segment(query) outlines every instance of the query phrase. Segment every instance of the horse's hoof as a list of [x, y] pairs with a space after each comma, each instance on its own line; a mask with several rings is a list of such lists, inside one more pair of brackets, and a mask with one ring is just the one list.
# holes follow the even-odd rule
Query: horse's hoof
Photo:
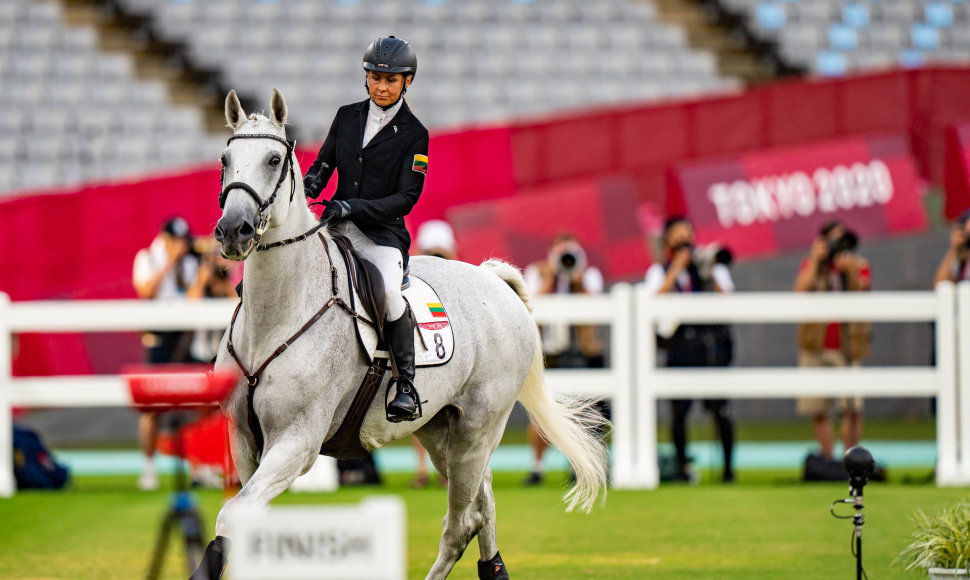
[[228, 538], [222, 536], [218, 536], [210, 542], [205, 551], [199, 566], [188, 580], [219, 580], [222, 576], [224, 570], [226, 566], [230, 545]]
[[497, 551], [496, 554], [490, 561], [478, 561], [478, 576], [480, 580], [509, 580], [509, 575], [499, 553]]

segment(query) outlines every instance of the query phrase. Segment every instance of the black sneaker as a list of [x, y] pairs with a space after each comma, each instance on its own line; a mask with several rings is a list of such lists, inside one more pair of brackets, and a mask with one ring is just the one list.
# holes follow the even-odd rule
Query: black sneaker
[[543, 474], [538, 471], [532, 471], [525, 479], [523, 482], [523, 485], [529, 486], [542, 484], [543, 480]]

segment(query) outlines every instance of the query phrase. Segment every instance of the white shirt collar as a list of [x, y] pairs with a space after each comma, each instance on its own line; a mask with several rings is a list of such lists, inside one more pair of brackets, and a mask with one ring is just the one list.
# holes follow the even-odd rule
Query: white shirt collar
[[389, 118], [393, 118], [400, 109], [404, 101], [403, 96], [393, 106], [386, 110], [382, 109], [373, 99], [369, 99], [369, 115], [378, 115], [380, 119]]
[[385, 111], [371, 99], [369, 101], [369, 110], [364, 132], [362, 146], [366, 146], [372, 138], [394, 118], [400, 109], [404, 101], [402, 97], [397, 103]]

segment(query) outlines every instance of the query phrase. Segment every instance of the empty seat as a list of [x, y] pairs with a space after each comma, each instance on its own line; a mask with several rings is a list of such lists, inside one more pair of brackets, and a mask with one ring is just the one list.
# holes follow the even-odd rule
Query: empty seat
[[59, 22], [61, 15], [61, 8], [60, 3], [52, 0], [34, 0], [26, 4], [20, 15], [26, 23], [37, 23], [49, 25], [55, 25]]
[[828, 30], [828, 36], [829, 44], [833, 49], [844, 51], [857, 49], [859, 43], [858, 34], [856, 29], [841, 23], [831, 24]]
[[900, 51], [898, 55], [898, 63], [905, 68], [919, 68], [925, 65], [926, 61], [926, 54], [919, 50], [908, 49], [910, 50], [906, 50]]
[[940, 48], [941, 35], [939, 29], [930, 25], [921, 23], [911, 25], [910, 34], [910, 38], [913, 48], [920, 50], [934, 50]]
[[50, 187], [58, 183], [58, 177], [56, 169], [56, 162], [53, 160], [38, 160], [31, 163], [27, 170], [20, 172], [17, 187], [25, 189], [38, 189]]
[[952, 6], [949, 3], [940, 1], [931, 1], [924, 4], [924, 16], [927, 23], [932, 26], [937, 27], [950, 27], [954, 21], [954, 14]]
[[822, 76], [836, 77], [845, 75], [847, 71], [847, 60], [845, 54], [841, 52], [829, 50], [824, 50], [817, 53], [815, 64], [815, 70]]
[[904, 43], [904, 36], [903, 32], [899, 27], [890, 25], [875, 25], [862, 33], [868, 46], [878, 50], [890, 50], [894, 52], [902, 47]]
[[109, 82], [133, 78], [133, 62], [131, 56], [126, 53], [111, 53], [109, 54], [101, 54], [94, 60], [94, 72], [100, 81], [105, 82]]
[[21, 145], [24, 149], [26, 153], [26, 158], [28, 162], [32, 163], [54, 161], [59, 157], [63, 146], [63, 139], [61, 135], [48, 135], [37, 133], [33, 133], [29, 139], [25, 139]]
[[760, 2], [756, 5], [754, 15], [754, 25], [758, 30], [767, 31], [775, 31], [780, 30], [785, 26], [787, 17], [785, 7], [781, 2]]
[[846, 2], [842, 7], [842, 22], [847, 26], [857, 29], [866, 28], [870, 23], [870, 14], [868, 5], [862, 2]]
[[62, 52], [67, 54], [90, 53], [94, 51], [97, 44], [97, 34], [92, 28], [86, 27], [69, 27], [63, 27], [58, 31], [56, 45]]

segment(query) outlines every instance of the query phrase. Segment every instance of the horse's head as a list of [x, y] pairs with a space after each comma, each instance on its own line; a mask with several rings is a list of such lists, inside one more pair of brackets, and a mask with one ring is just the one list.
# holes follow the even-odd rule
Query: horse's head
[[274, 88], [271, 103], [271, 118], [255, 113], [247, 117], [235, 92], [230, 90], [225, 103], [225, 115], [229, 126], [234, 132], [221, 156], [223, 170], [220, 203], [223, 213], [215, 228], [215, 237], [221, 243], [223, 256], [233, 260], [244, 260], [256, 246], [264, 232], [284, 222], [297, 185], [294, 170], [295, 161], [291, 144], [286, 139], [284, 126], [287, 118], [287, 105], [281, 92]]

